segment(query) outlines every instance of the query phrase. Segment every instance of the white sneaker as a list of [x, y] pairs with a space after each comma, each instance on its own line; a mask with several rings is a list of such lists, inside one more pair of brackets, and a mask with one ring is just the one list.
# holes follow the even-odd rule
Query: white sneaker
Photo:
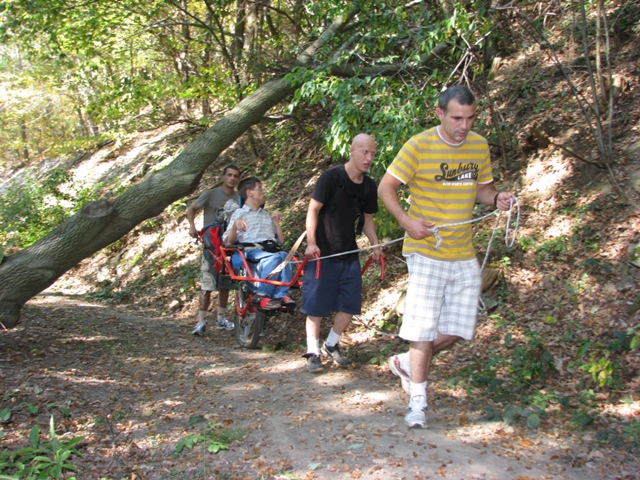
[[427, 408], [426, 397], [420, 395], [416, 395], [410, 401], [407, 414], [405, 417], [405, 422], [408, 427], [413, 428], [427, 428], [426, 419], [426, 410]]
[[192, 332], [193, 335], [199, 336], [203, 336], [206, 330], [206, 323], [203, 321], [198, 321], [198, 322]]
[[409, 396], [410, 392], [410, 378], [409, 373], [402, 368], [400, 359], [398, 355], [393, 356], [389, 357], [388, 362], [389, 368], [392, 373], [400, 378], [402, 388]]
[[218, 316], [217, 323], [217, 328], [220, 329], [227, 330], [229, 331], [234, 330], [235, 326], [234, 323], [229, 321], [226, 317], [222, 316], [222, 317]]

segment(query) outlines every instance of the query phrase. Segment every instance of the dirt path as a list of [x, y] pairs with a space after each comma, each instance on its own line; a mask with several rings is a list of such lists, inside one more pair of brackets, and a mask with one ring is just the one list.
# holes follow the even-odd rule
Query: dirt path
[[[190, 336], [192, 322], [88, 303], [79, 299], [42, 294], [27, 305], [20, 327], [0, 334], [2, 398], [0, 408], [12, 409], [11, 422], [1, 425], [6, 437], [1, 441], [12, 449], [25, 444], [30, 427], [37, 421], [45, 432], [52, 413], [61, 434], [86, 436], [81, 448], [82, 456], [72, 460], [79, 469], [77, 479], [213, 479], [277, 479], [403, 479], [444, 478], [461, 479], [587, 479], [637, 478], [638, 464], [618, 452], [598, 450], [588, 436], [579, 440], [563, 432], [552, 433], [505, 426], [502, 422], [484, 422], [463, 410], [459, 399], [437, 397], [428, 415], [429, 429], [411, 431], [403, 425], [404, 395], [385, 366], [362, 365], [346, 370], [332, 368], [322, 375], [309, 375], [299, 352], [267, 352], [238, 349], [232, 333], [215, 331], [203, 339]], [[205, 432], [206, 425], [212, 422], [243, 437], [215, 455], [206, 451], [202, 442], [177, 454], [176, 445], [187, 436]], [[39, 413], [31, 415], [25, 406], [36, 405]], [[61, 416], [62, 408], [67, 408], [71, 416]]]

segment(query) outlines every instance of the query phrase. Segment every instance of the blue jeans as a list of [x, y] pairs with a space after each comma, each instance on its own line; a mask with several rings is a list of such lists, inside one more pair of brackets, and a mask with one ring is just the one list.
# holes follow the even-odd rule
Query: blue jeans
[[[257, 263], [257, 267], [256, 274], [258, 278], [265, 279], [271, 271], [273, 271], [279, 264], [283, 262], [287, 255], [284, 251], [274, 253], [270, 253], [263, 250], [254, 249], [245, 251], [245, 256], [248, 261]], [[261, 282], [256, 282], [257, 294], [263, 294], [271, 298], [280, 299], [289, 295], [289, 286], [279, 286]], [[293, 276], [291, 263], [288, 263], [281, 272], [269, 278], [275, 280], [286, 283], [290, 282]]]

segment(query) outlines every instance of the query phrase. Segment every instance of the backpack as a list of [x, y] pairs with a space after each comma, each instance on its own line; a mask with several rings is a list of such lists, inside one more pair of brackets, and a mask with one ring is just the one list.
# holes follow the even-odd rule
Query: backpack
[[332, 198], [328, 204], [327, 212], [333, 211], [337, 208], [338, 198], [341, 192], [346, 193], [350, 200], [356, 204], [357, 218], [356, 235], [361, 235], [363, 231], [364, 221], [365, 220], [364, 207], [366, 203], [367, 187], [368, 182], [365, 182], [364, 195], [360, 195], [359, 193], [352, 191], [349, 187], [349, 179], [344, 164], [343, 164], [338, 167], [339, 175], [339, 187], [335, 192]]
[[211, 268], [211, 272], [217, 282], [219, 276], [223, 269], [223, 261], [221, 255], [220, 248], [223, 244], [222, 240], [222, 236], [226, 228], [225, 222], [216, 222], [206, 226], [198, 233], [204, 246], [203, 253]]

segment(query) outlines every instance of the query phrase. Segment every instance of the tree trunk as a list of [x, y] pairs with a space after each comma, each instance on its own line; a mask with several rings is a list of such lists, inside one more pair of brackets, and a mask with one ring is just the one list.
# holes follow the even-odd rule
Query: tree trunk
[[[81, 261], [127, 234], [139, 223], [160, 213], [173, 202], [193, 192], [197, 187], [206, 168], [215, 162], [223, 151], [229, 146], [251, 126], [259, 122], [265, 113], [295, 91], [295, 87], [281, 77], [268, 82], [242, 101], [224, 117], [195, 140], [172, 162], [163, 169], [151, 172], [142, 180], [111, 202], [102, 200], [90, 203], [35, 244], [5, 259], [0, 266], [0, 323], [7, 328], [12, 328], [19, 322], [21, 309], [28, 300], [51, 285], [63, 274]], [[352, 14], [336, 21], [298, 57], [297, 66], [309, 65], [319, 49], [323, 46], [353, 18]]]

